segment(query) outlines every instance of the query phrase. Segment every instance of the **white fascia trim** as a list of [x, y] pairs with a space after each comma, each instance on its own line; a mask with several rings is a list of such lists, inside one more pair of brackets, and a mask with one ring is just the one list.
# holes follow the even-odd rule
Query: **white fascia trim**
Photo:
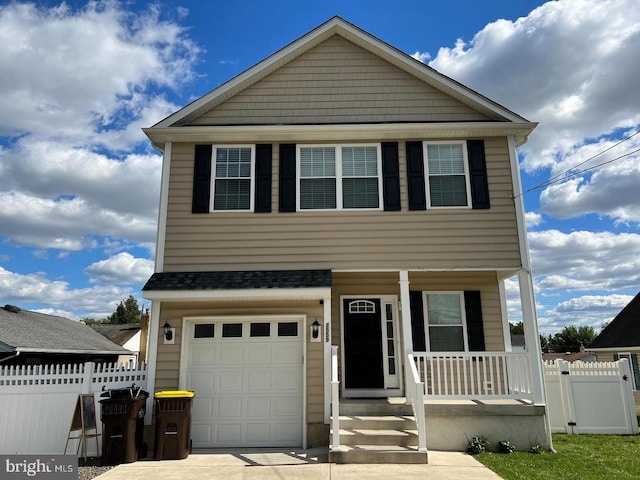
[[26, 353], [39, 353], [62, 354], [83, 354], [106, 355], [121, 355], [130, 354], [131, 352], [123, 349], [118, 351], [100, 350], [74, 349], [61, 349], [33, 348], [29, 347], [25, 348], [18, 347], [15, 352]]
[[619, 347], [587, 347], [585, 352], [596, 353], [600, 352], [627, 353], [636, 353], [636, 351], [640, 351], [640, 346], [623, 346]]
[[331, 287], [318, 287], [311, 288], [271, 289], [272, 288], [254, 289], [214, 290], [169, 290], [143, 291], [143, 297], [149, 300], [156, 301], [186, 301], [235, 300], [240, 301], [263, 300], [306, 300], [327, 299], [331, 298]]
[[172, 142], [166, 142], [163, 151], [163, 160], [161, 177], [160, 198], [158, 217], [156, 242], [155, 263], [154, 272], [161, 272], [164, 267], [164, 259], [166, 239], [166, 227], [168, 204], [169, 176], [170, 172], [170, 166], [172, 151]]
[[522, 267], [530, 273], [531, 271], [531, 266], [526, 226], [524, 204], [522, 192], [522, 188], [518, 158], [515, 140], [511, 135], [507, 139], [512, 178], [514, 202], [516, 217], [516, 221], [519, 240], [520, 251], [520, 255]]
[[155, 127], [143, 129], [144, 132], [155, 145], [170, 141], [175, 142], [211, 143], [226, 142], [246, 142], [249, 137], [255, 142], [284, 142], [303, 143], [324, 141], [341, 142], [365, 142], [404, 139], [408, 140], [453, 139], [495, 136], [514, 136], [518, 145], [524, 144], [538, 123], [528, 122], [513, 123], [507, 122], [453, 122], [451, 123], [409, 123], [387, 124], [331, 124], [309, 125], [267, 125], [209, 126]]

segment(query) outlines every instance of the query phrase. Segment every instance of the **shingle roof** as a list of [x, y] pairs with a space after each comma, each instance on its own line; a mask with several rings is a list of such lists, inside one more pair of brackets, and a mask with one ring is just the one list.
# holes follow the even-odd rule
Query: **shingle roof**
[[15, 351], [62, 353], [121, 354], [129, 352], [86, 325], [60, 316], [49, 315], [31, 311], [17, 309], [10, 306], [0, 307], [0, 342], [10, 347]]
[[326, 287], [331, 287], [331, 270], [283, 270], [281, 271], [218, 271], [196, 272], [170, 272], [154, 273], [142, 289], [146, 291], [163, 290], [223, 290], [246, 289], [278, 289]]
[[91, 328], [118, 345], [122, 346], [141, 330], [140, 324], [135, 324], [104, 324], [90, 325]]
[[638, 293], [622, 310], [596, 338], [589, 348], [633, 347], [640, 347], [640, 293]]
[[570, 362], [579, 361], [583, 361], [586, 359], [590, 359], [595, 360], [595, 354], [591, 352], [569, 352], [565, 353], [544, 353], [542, 356], [544, 360], [549, 360], [553, 361], [557, 359], [561, 359]]

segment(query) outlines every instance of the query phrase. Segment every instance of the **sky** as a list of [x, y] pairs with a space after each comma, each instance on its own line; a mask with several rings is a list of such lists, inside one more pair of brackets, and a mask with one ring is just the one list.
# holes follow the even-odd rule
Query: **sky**
[[[0, 303], [75, 319], [107, 317], [130, 294], [148, 308], [140, 290], [153, 271], [161, 164], [161, 158], [141, 131], [240, 73], [336, 15], [532, 121], [540, 123], [519, 153], [539, 326], [543, 334], [555, 334], [568, 325], [592, 325], [597, 332], [640, 291], [640, 107], [640, 3], [636, 0], [562, 0], [546, 2], [530, 0], [325, 0], [317, 2], [286, 0], [228, 2], [198, 0], [61, 2], [44, 0], [0, 2]], [[516, 280], [507, 281], [509, 319], [520, 320]]]

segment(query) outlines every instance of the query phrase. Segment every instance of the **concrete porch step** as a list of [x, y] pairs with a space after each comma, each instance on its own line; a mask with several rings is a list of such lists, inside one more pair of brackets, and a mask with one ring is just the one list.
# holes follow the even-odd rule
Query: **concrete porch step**
[[349, 416], [413, 416], [413, 411], [412, 406], [406, 404], [404, 398], [386, 398], [384, 399], [345, 399], [341, 400], [339, 405], [340, 415]]
[[419, 452], [416, 448], [388, 445], [384, 446], [342, 446], [339, 451], [329, 451], [329, 461], [333, 463], [346, 464], [350, 463], [361, 464], [428, 464], [428, 456], [427, 452]]
[[340, 427], [347, 430], [360, 429], [374, 429], [389, 430], [396, 429], [400, 430], [414, 424], [414, 417], [406, 415], [340, 415]]
[[340, 428], [340, 439], [341, 445], [352, 446], [388, 445], [405, 447], [408, 446], [415, 446], [419, 443], [416, 430], [391, 430], [369, 429], [358, 429], [352, 430]]

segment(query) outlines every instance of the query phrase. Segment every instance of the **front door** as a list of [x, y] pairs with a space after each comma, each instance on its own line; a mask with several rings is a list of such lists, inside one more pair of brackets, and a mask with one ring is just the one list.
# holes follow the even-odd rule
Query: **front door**
[[384, 389], [383, 349], [381, 319], [380, 299], [344, 299], [343, 303], [344, 321], [344, 329], [345, 389]]

